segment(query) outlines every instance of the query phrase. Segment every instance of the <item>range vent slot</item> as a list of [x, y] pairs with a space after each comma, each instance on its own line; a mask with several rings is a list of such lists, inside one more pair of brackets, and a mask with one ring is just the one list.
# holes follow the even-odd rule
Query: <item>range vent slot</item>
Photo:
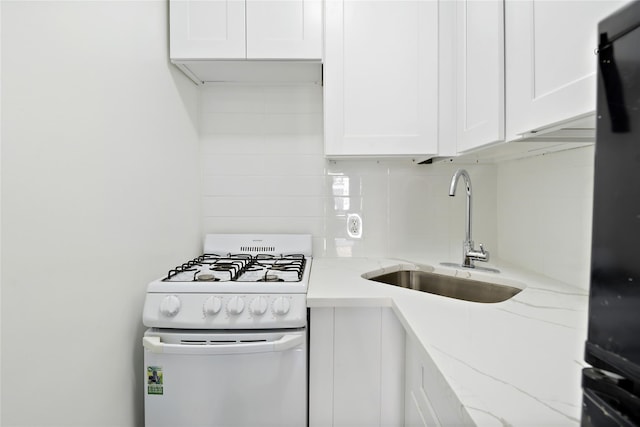
[[260, 253], [271, 252], [275, 252], [275, 247], [273, 246], [241, 246], [240, 248], [240, 252], [256, 252]]
[[186, 345], [206, 345], [208, 341], [204, 340], [181, 340], [181, 344]]

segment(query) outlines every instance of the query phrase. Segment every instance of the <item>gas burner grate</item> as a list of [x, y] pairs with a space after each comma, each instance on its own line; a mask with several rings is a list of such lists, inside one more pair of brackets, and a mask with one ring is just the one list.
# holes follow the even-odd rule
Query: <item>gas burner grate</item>
[[266, 282], [301, 281], [304, 273], [306, 258], [300, 254], [279, 255], [265, 254], [258, 254], [254, 256], [247, 254], [233, 254], [229, 253], [225, 255], [207, 254], [199, 256], [169, 271], [163, 281], [186, 282], [204, 282], [223, 281]]
[[193, 259], [169, 271], [163, 281], [201, 281], [205, 282], [218, 281], [226, 281], [233, 280], [241, 274], [252, 261], [251, 255], [242, 254], [228, 255], [224, 256], [216, 254], [204, 254]]

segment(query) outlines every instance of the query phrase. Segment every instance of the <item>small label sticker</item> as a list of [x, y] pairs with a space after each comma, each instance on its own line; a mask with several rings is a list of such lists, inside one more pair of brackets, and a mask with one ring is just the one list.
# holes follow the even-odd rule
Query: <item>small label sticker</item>
[[147, 393], [150, 395], [163, 395], [163, 376], [162, 367], [158, 366], [147, 366], [147, 386], [148, 384]]

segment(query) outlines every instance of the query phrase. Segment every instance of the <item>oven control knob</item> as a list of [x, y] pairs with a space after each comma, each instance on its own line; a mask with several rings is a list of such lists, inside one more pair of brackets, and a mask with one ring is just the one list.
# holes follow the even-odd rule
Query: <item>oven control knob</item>
[[251, 302], [249, 307], [250, 311], [253, 315], [258, 315], [256, 316], [262, 315], [266, 312], [268, 307], [268, 303], [265, 297], [261, 296], [258, 297], [253, 299]]
[[273, 303], [272, 307], [274, 314], [279, 315], [284, 315], [288, 313], [290, 309], [290, 302], [288, 298], [284, 297], [277, 297]]
[[219, 297], [215, 296], [211, 296], [204, 302], [203, 309], [205, 315], [215, 315], [219, 313], [222, 307], [222, 301]]
[[235, 296], [234, 296], [228, 301], [227, 306], [227, 310], [229, 314], [234, 315], [238, 315], [243, 312], [244, 308], [244, 301], [241, 297]]
[[165, 296], [161, 302], [160, 307], [160, 311], [164, 316], [169, 317], [173, 317], [179, 312], [181, 305], [180, 299], [174, 295], [168, 295], [170, 296]]

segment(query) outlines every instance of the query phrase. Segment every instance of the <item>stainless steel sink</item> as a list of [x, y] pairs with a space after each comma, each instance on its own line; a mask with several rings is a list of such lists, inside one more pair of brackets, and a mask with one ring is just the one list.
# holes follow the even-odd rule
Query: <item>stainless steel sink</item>
[[366, 275], [362, 276], [369, 280], [410, 289], [462, 300], [481, 303], [495, 303], [504, 301], [519, 293], [522, 289], [505, 285], [500, 285], [481, 281], [416, 270], [401, 270], [372, 276]]

